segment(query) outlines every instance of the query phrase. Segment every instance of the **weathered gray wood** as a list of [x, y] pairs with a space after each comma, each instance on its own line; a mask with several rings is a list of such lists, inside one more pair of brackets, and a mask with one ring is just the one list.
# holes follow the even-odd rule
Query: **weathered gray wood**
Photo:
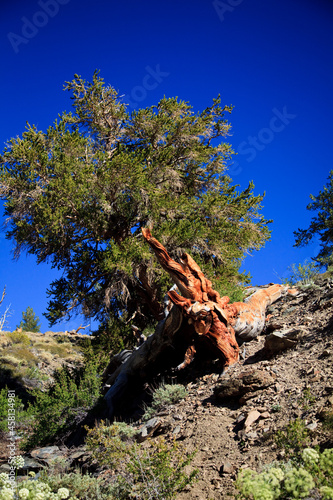
[[118, 367], [116, 371], [109, 376], [106, 381], [106, 386], [111, 386], [104, 397], [107, 405], [109, 418], [113, 416], [118, 402], [124, 397], [127, 389], [134, 383], [144, 382], [147, 377], [147, 369], [150, 372], [158, 372], [157, 360], [164, 351], [173, 344], [173, 340], [181, 325], [183, 320], [181, 312], [176, 306], [172, 308], [167, 318], [158, 324], [155, 333], [148, 337], [146, 341], [138, 348], [133, 351], [132, 355], [128, 357], [126, 361]]
[[200, 268], [187, 253], [182, 256], [180, 263], [174, 261], [160, 242], [151, 236], [150, 231], [146, 229], [142, 231], [144, 237], [155, 253], [161, 265], [169, 274], [181, 292], [182, 296], [174, 291], [168, 291], [168, 297], [173, 304], [167, 317], [157, 325], [155, 333], [147, 338], [140, 347], [136, 348], [131, 355], [127, 352], [119, 355], [111, 360], [109, 367], [112, 371], [106, 378], [105, 388], [108, 388], [105, 398], [111, 419], [120, 400], [126, 398], [126, 391], [138, 383], [144, 382], [153, 374], [158, 373], [159, 369], [158, 363], [169, 346], [174, 346], [175, 337], [180, 327], [187, 343], [183, 362], [177, 368], [182, 369], [191, 362], [196, 352], [196, 337], [204, 337], [208, 344], [220, 358], [225, 361], [225, 366], [229, 366], [239, 360], [239, 347], [236, 340], [249, 340], [259, 335], [263, 330], [265, 322], [266, 307], [291, 290], [286, 286], [274, 284], [264, 289], [260, 289], [245, 301], [230, 304], [229, 297], [222, 297], [212, 288], [212, 284], [203, 274]]

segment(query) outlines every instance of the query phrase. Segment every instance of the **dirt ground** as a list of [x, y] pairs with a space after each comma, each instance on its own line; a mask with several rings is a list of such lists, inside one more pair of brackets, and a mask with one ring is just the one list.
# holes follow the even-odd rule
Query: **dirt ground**
[[[249, 467], [259, 471], [267, 464], [284, 458], [283, 450], [279, 449], [274, 439], [277, 431], [296, 418], [303, 420], [310, 434], [311, 444], [326, 447], [333, 447], [333, 432], [326, 429], [323, 423], [324, 414], [333, 410], [333, 277], [319, 277], [314, 285], [300, 287], [297, 295], [287, 295], [271, 306], [267, 312], [268, 318], [264, 332], [256, 339], [241, 346], [241, 360], [221, 376], [219, 364], [211, 361], [198, 368], [195, 363], [178, 375], [165, 382], [182, 383], [187, 387], [188, 396], [176, 404], [163, 409], [154, 415], [155, 425], [153, 436], [162, 436], [171, 441], [175, 439], [189, 452], [196, 450], [196, 454], [190, 467], [199, 469], [198, 481], [177, 496], [177, 500], [226, 500], [235, 498], [236, 492], [234, 482], [240, 468]], [[134, 424], [139, 430], [146, 424], [140, 421]], [[72, 454], [78, 451], [73, 447], [65, 452]]]
[[[312, 445], [333, 446], [333, 436], [326, 431], [322, 423], [324, 412], [333, 408], [333, 280], [322, 279], [313, 286], [301, 288], [297, 296], [286, 296], [270, 307], [266, 329], [260, 337], [242, 346], [243, 359], [221, 377], [216, 373], [204, 375], [187, 384], [189, 397], [161, 414], [162, 423], [159, 432], [165, 428], [168, 438], [176, 437], [188, 451], [197, 450], [192, 466], [199, 468], [199, 480], [191, 487], [177, 496], [179, 500], [235, 499], [234, 481], [240, 468], [249, 467], [259, 471], [264, 465], [283, 458], [283, 451], [277, 448], [274, 438], [276, 431], [297, 418], [301, 418], [309, 430]], [[285, 350], [269, 355], [263, 351], [266, 337], [273, 332], [291, 332], [292, 344]], [[235, 380], [246, 381], [233, 389], [230, 396], [225, 388], [232, 386]], [[250, 385], [245, 383], [252, 377]]]

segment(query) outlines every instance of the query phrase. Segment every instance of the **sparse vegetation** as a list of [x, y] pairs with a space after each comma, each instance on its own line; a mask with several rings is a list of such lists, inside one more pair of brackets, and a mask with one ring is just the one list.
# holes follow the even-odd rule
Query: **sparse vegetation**
[[97, 477], [90, 474], [82, 474], [78, 469], [73, 472], [58, 474], [53, 474], [41, 473], [42, 480], [48, 484], [52, 491], [56, 491], [60, 488], [66, 488], [70, 493], [72, 499], [83, 500], [90, 500], [94, 499], [99, 500], [117, 500], [118, 496], [115, 496], [115, 488], [113, 484], [102, 478]]
[[147, 420], [153, 416], [157, 412], [163, 408], [167, 406], [171, 405], [186, 397], [187, 396], [187, 392], [184, 386], [180, 384], [164, 384], [153, 391], [153, 396], [152, 400], [151, 405], [146, 407], [143, 419]]
[[303, 420], [298, 418], [287, 424], [284, 429], [278, 430], [275, 436], [275, 441], [277, 445], [285, 451], [287, 456], [299, 456], [304, 448], [309, 444], [309, 433], [307, 429]]
[[99, 426], [88, 430], [88, 436], [86, 442], [89, 449], [93, 452], [93, 456], [101, 465], [105, 465], [118, 472], [113, 486], [117, 491], [116, 498], [126, 500], [132, 498], [143, 499], [172, 499], [176, 497], [176, 493], [180, 491], [195, 480], [198, 471], [194, 470], [190, 473], [186, 473], [186, 468], [192, 461], [194, 453], [189, 453], [179, 444], [175, 442], [168, 444], [163, 438], [148, 441], [149, 446], [142, 447], [133, 440], [131, 428], [124, 424], [120, 425], [116, 423], [108, 427], [102, 422]]
[[310, 262], [306, 260], [304, 263], [294, 264], [291, 265], [288, 270], [290, 275], [285, 279], [285, 283], [291, 285], [289, 286], [301, 285], [305, 286], [313, 284], [315, 277], [319, 275], [320, 270], [320, 266], [314, 262]]
[[21, 331], [17, 331], [9, 332], [6, 335], [7, 339], [13, 344], [20, 344], [24, 346], [29, 346], [31, 342], [29, 336], [25, 333]]

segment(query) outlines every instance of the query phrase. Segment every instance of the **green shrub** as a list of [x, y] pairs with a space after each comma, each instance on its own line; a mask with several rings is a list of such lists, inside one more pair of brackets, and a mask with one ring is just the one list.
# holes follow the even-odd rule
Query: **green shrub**
[[301, 398], [300, 397], [299, 402], [300, 404], [302, 409], [305, 411], [309, 410], [314, 404], [316, 400], [316, 397], [312, 394], [310, 389], [307, 387], [303, 390]]
[[284, 487], [288, 495], [292, 498], [304, 498], [309, 495], [310, 491], [315, 488], [315, 483], [310, 473], [305, 469], [300, 467], [298, 468], [293, 468], [288, 472], [286, 474], [284, 480]]
[[303, 448], [309, 444], [309, 434], [304, 422], [299, 418], [289, 422], [289, 423], [284, 429], [278, 430], [275, 436], [275, 440], [277, 445], [285, 450], [287, 456], [298, 456], [301, 452]]
[[[7, 386], [0, 390], [0, 432], [7, 432], [8, 428], [8, 390]], [[14, 407], [17, 421], [21, 421], [20, 415], [22, 415], [23, 409], [23, 404], [21, 400], [18, 396], [15, 396], [14, 403]]]
[[12, 332], [8, 332], [6, 335], [7, 338], [14, 344], [21, 344], [24, 346], [29, 346], [31, 342], [30, 338], [29, 337], [26, 333], [18, 331], [14, 331]]
[[319, 274], [320, 268], [317, 264], [313, 262], [309, 262], [306, 260], [303, 264], [299, 263], [300, 264], [292, 264], [289, 268], [289, 277], [284, 281], [288, 284], [292, 286], [297, 285], [309, 285], [314, 283], [314, 278]]
[[118, 498], [113, 494], [114, 490], [113, 485], [108, 483], [105, 479], [99, 477], [95, 477], [90, 474], [81, 474], [79, 470], [74, 472], [62, 474], [53, 474], [49, 475], [48, 472], [43, 471], [41, 475], [42, 480], [49, 485], [52, 491], [56, 491], [60, 488], [65, 488], [69, 490], [71, 496], [80, 500], [115, 500]]
[[4, 473], [0, 474], [0, 498], [4, 500], [10, 500], [14, 498], [25, 500], [29, 499], [34, 500], [65, 500], [63, 499], [75, 500], [75, 497], [70, 496], [70, 490], [58, 484], [54, 484], [52, 488], [48, 483], [49, 482], [39, 479], [31, 480], [35, 475], [32, 471], [30, 477], [18, 484], [15, 489], [16, 493], [15, 498], [14, 495], [13, 485], [9, 479], [8, 474]]
[[25, 375], [28, 379], [36, 380], [38, 381], [45, 382], [49, 380], [49, 376], [44, 373], [36, 366], [32, 367], [30, 367], [26, 370]]
[[129, 455], [131, 459], [127, 464], [127, 469], [130, 474], [130, 481], [127, 480], [131, 486], [131, 490], [142, 499], [150, 498], [163, 499], [172, 499], [176, 497], [176, 494], [194, 481], [197, 475], [196, 469], [188, 475], [184, 470], [192, 461], [194, 454], [187, 454], [182, 447], [174, 441], [172, 445], [168, 445], [162, 437], [157, 441], [151, 441], [151, 448], [143, 448], [136, 444], [131, 447]]
[[193, 482], [197, 475], [196, 469], [188, 474], [185, 470], [192, 460], [195, 453], [188, 454], [184, 448], [175, 442], [169, 445], [163, 439], [146, 441], [150, 447], [140, 445], [131, 439], [126, 424], [120, 425], [116, 423], [108, 427], [103, 422], [98, 427], [89, 430], [86, 442], [87, 446], [92, 452], [99, 465], [106, 465], [118, 473], [114, 485], [114, 491], [118, 500], [134, 498], [139, 499], [174, 499], [177, 493]]
[[236, 486], [240, 493], [238, 497], [242, 499], [261, 500], [290, 499], [305, 498], [313, 493], [314, 498], [333, 499], [333, 449], [327, 449], [321, 453], [311, 448], [304, 448], [297, 464], [285, 463], [275, 464], [263, 472], [259, 473], [249, 469], [241, 470], [238, 474], [236, 482]]
[[75, 424], [75, 417], [80, 409], [87, 409], [93, 406], [100, 395], [101, 380], [97, 373], [97, 367], [92, 361], [83, 367], [73, 370], [65, 367], [54, 373], [54, 383], [49, 387], [47, 391], [35, 390], [31, 392], [36, 398], [34, 403], [29, 407], [28, 412], [32, 419], [33, 429], [31, 433], [22, 445], [29, 448], [34, 446], [48, 444], [65, 432], [72, 429]]
[[152, 417], [155, 413], [165, 407], [176, 403], [187, 396], [187, 390], [183, 385], [179, 384], [165, 384], [167, 385], [162, 385], [153, 392], [153, 398], [150, 406], [146, 407], [143, 419], [147, 420]]
[[130, 447], [129, 440], [134, 436], [135, 432], [133, 428], [124, 423], [114, 423], [111, 425], [105, 425], [103, 421], [100, 422], [102, 423], [93, 429], [88, 429], [88, 434], [86, 440], [86, 445], [93, 453], [93, 457], [102, 465], [107, 465], [112, 468], [115, 468], [120, 466], [127, 456], [129, 447]]

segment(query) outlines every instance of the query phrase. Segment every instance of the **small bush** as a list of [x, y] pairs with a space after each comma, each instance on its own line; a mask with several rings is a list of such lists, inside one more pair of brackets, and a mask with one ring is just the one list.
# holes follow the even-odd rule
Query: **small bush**
[[326, 449], [322, 454], [311, 448], [305, 448], [299, 458], [299, 461], [294, 465], [287, 463], [274, 464], [265, 471], [258, 473], [249, 469], [241, 470], [238, 474], [236, 482], [236, 486], [241, 494], [237, 498], [256, 500], [293, 499], [311, 497], [326, 499], [333, 499], [333, 449]]
[[71, 498], [76, 498], [80, 500], [89, 500], [93, 499], [104, 500], [115, 500], [118, 498], [113, 495], [114, 487], [104, 479], [99, 477], [95, 477], [89, 474], [81, 474], [79, 470], [74, 472], [62, 474], [56, 474], [50, 475], [46, 472], [42, 472], [41, 477], [44, 482], [48, 484], [52, 491], [56, 491], [60, 488], [65, 488], [70, 491]]
[[283, 448], [288, 456], [292, 455], [297, 456], [300, 454], [304, 447], [309, 444], [309, 434], [304, 422], [299, 418], [297, 418], [289, 423], [284, 429], [277, 431], [275, 438], [276, 443], [278, 447]]
[[116, 471], [117, 475], [114, 485], [117, 500], [134, 498], [138, 500], [153, 499], [174, 499], [176, 494], [194, 481], [197, 474], [196, 469], [188, 474], [185, 470], [192, 460], [195, 453], [188, 454], [184, 448], [175, 442], [169, 445], [162, 438], [156, 441], [148, 439], [149, 448], [138, 444], [129, 437], [129, 427], [124, 424], [120, 425], [116, 423], [108, 427], [102, 422], [100, 426], [89, 430], [86, 442], [88, 448], [93, 452], [93, 456], [100, 465], [106, 465]]
[[284, 281], [288, 284], [292, 286], [297, 285], [310, 285], [314, 283], [314, 278], [319, 274], [320, 268], [317, 264], [313, 262], [309, 262], [306, 260], [303, 264], [299, 263], [300, 264], [292, 264], [289, 268], [289, 277]]
[[74, 370], [65, 367], [54, 373], [54, 383], [44, 392], [37, 390], [32, 391], [32, 395], [36, 398], [34, 403], [29, 407], [28, 412], [32, 419], [33, 425], [33, 430], [26, 440], [24, 441], [23, 446], [28, 448], [39, 445], [50, 444], [54, 439], [58, 439], [62, 434], [72, 429], [75, 425], [75, 417], [79, 408], [88, 409], [96, 402], [100, 395], [101, 380], [97, 373], [97, 367], [93, 362], [89, 362], [84, 367]]
[[82, 475], [78, 472], [57, 476], [42, 472], [40, 478], [35, 479], [35, 473], [30, 472], [28, 478], [19, 483], [15, 488], [16, 494], [14, 498], [13, 484], [9, 479], [8, 474], [4, 473], [0, 474], [0, 498], [4, 500], [16, 498], [24, 500], [29, 499], [34, 500], [38, 499], [49, 500], [60, 500], [64, 499], [75, 500], [86, 500], [97, 499], [101, 500], [114, 499], [116, 498], [110, 495], [110, 487], [101, 479], [92, 477], [89, 475]]
[[31, 342], [30, 338], [29, 337], [26, 333], [18, 331], [14, 331], [12, 332], [8, 332], [6, 335], [7, 338], [14, 344], [21, 344], [24, 346], [29, 346]]
[[42, 381], [40, 382], [45, 382], [49, 380], [49, 376], [42, 372], [39, 368], [35, 366], [35, 367], [28, 367], [25, 373], [25, 377], [31, 380]]
[[149, 449], [140, 447], [136, 444], [131, 448], [130, 453], [131, 460], [127, 463], [127, 469], [130, 474], [130, 480], [127, 479], [132, 491], [141, 498], [172, 499], [176, 497], [177, 492], [181, 491], [195, 480], [198, 472], [199, 471], [195, 470], [188, 474], [184, 470], [192, 461], [194, 453], [190, 454], [186, 453], [184, 449], [175, 442], [170, 446], [162, 438], [157, 441], [151, 441], [151, 448]]
[[316, 400], [316, 397], [313, 395], [308, 387], [306, 387], [303, 391], [301, 398], [300, 397], [299, 402], [300, 404], [302, 409], [305, 411], [309, 410], [314, 404]]
[[133, 428], [123, 423], [114, 423], [108, 426], [102, 421], [101, 424], [93, 429], [88, 429], [88, 434], [86, 440], [86, 445], [93, 453], [93, 457], [102, 465], [107, 465], [112, 468], [119, 467], [125, 460], [127, 456], [129, 447], [128, 439], [133, 437], [135, 432]]
[[325, 412], [324, 415], [323, 423], [325, 430], [329, 431], [328, 432], [333, 434], [333, 410], [329, 410]]
[[169, 385], [171, 384], [165, 384], [167, 385], [162, 385], [153, 392], [153, 397], [151, 405], [146, 407], [143, 419], [147, 420], [152, 417], [155, 413], [165, 407], [176, 403], [187, 396], [187, 391], [183, 385], [179, 384]]
[[[8, 388], [6, 387], [0, 390], [0, 432], [7, 432], [8, 428]], [[19, 414], [23, 412], [23, 404], [20, 398], [17, 395], [14, 400], [14, 407], [16, 415], [17, 420], [20, 420]]]

